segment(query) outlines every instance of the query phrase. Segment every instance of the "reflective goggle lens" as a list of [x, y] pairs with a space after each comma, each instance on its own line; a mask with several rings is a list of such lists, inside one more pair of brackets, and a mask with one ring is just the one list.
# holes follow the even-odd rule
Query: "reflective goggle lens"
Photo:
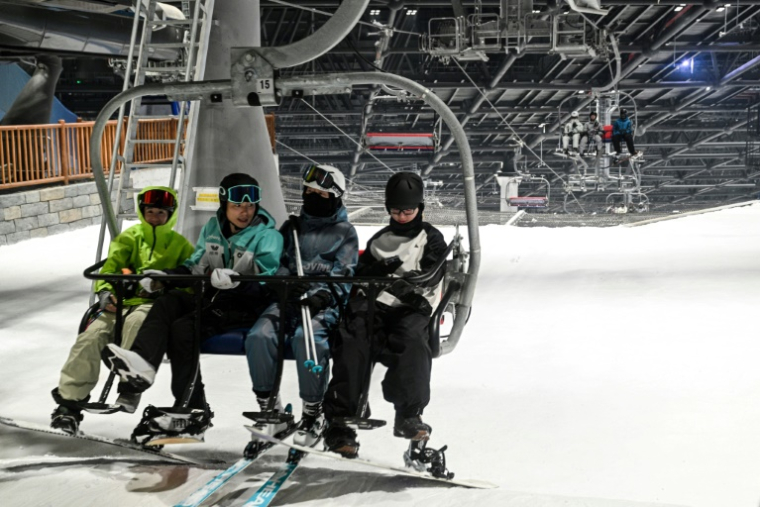
[[343, 194], [343, 190], [336, 183], [331, 173], [317, 166], [312, 166], [304, 171], [303, 178], [304, 182], [309, 183], [314, 182], [325, 190], [335, 190], [339, 197]]
[[143, 193], [140, 199], [141, 204], [146, 206], [160, 208], [164, 209], [169, 208], [174, 208], [176, 205], [176, 200], [174, 196], [171, 192], [162, 190], [150, 190], [144, 193]]
[[[247, 201], [253, 203], [258, 203], [261, 199], [261, 188], [255, 185], [239, 185], [226, 189], [227, 200], [232, 203], [239, 204]], [[225, 189], [222, 190], [224, 196]]]

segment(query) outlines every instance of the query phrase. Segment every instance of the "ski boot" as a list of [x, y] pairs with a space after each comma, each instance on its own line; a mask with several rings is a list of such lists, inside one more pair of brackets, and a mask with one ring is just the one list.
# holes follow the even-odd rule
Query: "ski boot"
[[322, 437], [322, 433], [324, 429], [325, 421], [322, 411], [322, 402], [313, 403], [303, 402], [303, 408], [302, 417], [297, 427], [294, 437], [294, 443], [301, 446], [308, 447], [314, 447]]
[[123, 381], [127, 382], [140, 392], [144, 391], [152, 385], [155, 379], [156, 369], [137, 353], [122, 348], [114, 344], [108, 344], [102, 351], [101, 356], [106, 365], [115, 373], [120, 376]]
[[170, 408], [162, 409], [149, 405], [145, 410], [141, 421], [131, 434], [131, 441], [144, 446], [161, 447], [165, 444], [174, 443], [203, 442], [206, 430], [214, 425], [210, 422], [214, 415], [207, 404], [206, 409], [188, 408]]
[[[243, 415], [255, 421], [254, 427], [258, 432], [278, 438], [283, 438], [289, 434], [288, 430], [292, 428], [293, 422], [292, 407], [289, 403], [284, 409], [278, 396], [275, 402], [275, 408], [271, 411], [267, 410], [269, 406], [269, 395], [257, 394], [257, 402], [262, 412], [244, 412]], [[254, 459], [261, 451], [266, 442], [260, 439], [258, 435], [251, 433], [251, 440], [247, 445], [244, 451], [244, 456], [248, 459]]]
[[352, 459], [358, 457], [358, 453], [360, 445], [357, 439], [357, 435], [356, 431], [349, 427], [341, 424], [329, 423], [323, 433], [325, 449], [332, 452], [339, 454], [345, 458]]
[[426, 440], [413, 441], [410, 442], [409, 448], [404, 454], [404, 460], [407, 467], [413, 468], [418, 471], [430, 473], [433, 477], [450, 480], [454, 478], [454, 473], [450, 472], [446, 469], [445, 451], [447, 450], [447, 445], [438, 450], [426, 447], [427, 443]]
[[415, 415], [407, 417], [397, 412], [394, 423], [394, 436], [415, 441], [424, 440], [428, 440], [432, 431], [431, 427], [422, 421], [421, 417], [419, 415]]

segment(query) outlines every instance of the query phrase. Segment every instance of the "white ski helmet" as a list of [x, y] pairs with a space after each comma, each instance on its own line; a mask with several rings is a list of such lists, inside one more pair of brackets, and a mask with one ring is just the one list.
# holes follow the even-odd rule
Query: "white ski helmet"
[[571, 111], [571, 118], [576, 119], [579, 117], [579, 113], [577, 111], [573, 111], [572, 113]]
[[346, 186], [345, 177], [341, 171], [335, 167], [323, 164], [310, 166], [303, 174], [303, 186], [331, 193], [336, 197], [340, 197], [345, 194]]

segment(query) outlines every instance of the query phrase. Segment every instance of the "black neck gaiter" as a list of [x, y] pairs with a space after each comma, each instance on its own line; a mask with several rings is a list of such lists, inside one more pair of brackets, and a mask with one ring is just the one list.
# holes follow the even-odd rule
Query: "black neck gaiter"
[[393, 233], [406, 236], [413, 236], [417, 234], [421, 231], [423, 219], [422, 218], [422, 210], [421, 210], [414, 219], [404, 224], [399, 223], [391, 217], [390, 222], [390, 228]]
[[328, 217], [334, 214], [340, 205], [340, 199], [331, 194], [326, 198], [315, 193], [303, 194], [303, 210], [309, 215], [316, 217]]

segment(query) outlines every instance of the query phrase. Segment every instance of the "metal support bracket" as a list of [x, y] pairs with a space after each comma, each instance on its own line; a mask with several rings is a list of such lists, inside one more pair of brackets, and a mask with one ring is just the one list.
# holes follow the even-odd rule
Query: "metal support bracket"
[[280, 103], [275, 93], [274, 67], [257, 52], [261, 48], [241, 47], [231, 48], [231, 61], [232, 101], [235, 106], [275, 106]]

